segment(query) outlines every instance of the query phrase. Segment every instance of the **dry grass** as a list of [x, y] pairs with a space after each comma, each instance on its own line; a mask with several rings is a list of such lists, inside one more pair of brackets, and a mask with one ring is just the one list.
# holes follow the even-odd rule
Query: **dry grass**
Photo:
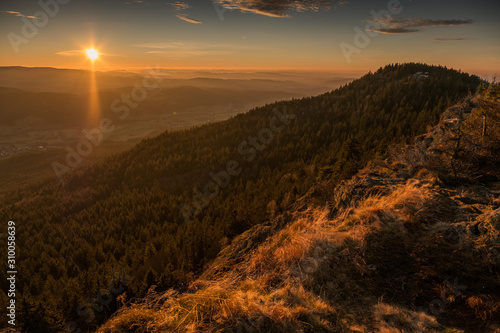
[[[347, 331], [364, 326], [356, 326], [354, 318], [347, 314], [342, 319], [332, 303], [321, 294], [310, 291], [321, 287], [314, 278], [320, 271], [322, 266], [351, 242], [361, 247], [365, 237], [374, 230], [378, 230], [387, 225], [396, 225], [401, 230], [401, 223], [421, 208], [432, 196], [431, 185], [413, 181], [401, 186], [395, 186], [389, 196], [371, 196], [333, 220], [327, 219], [327, 212], [323, 210], [307, 210], [292, 223], [262, 244], [244, 262], [233, 268], [233, 273], [220, 280], [210, 281], [198, 281], [191, 287], [198, 290], [172, 299], [144, 323], [139, 316], [134, 324], [147, 332], [262, 332], [266, 331], [289, 332], [320, 332]], [[138, 309], [134, 307], [113, 318], [99, 332], [118, 332], [125, 327], [132, 327]], [[333, 280], [325, 288], [334, 288], [339, 285]], [[411, 321], [406, 312], [401, 312], [401, 316]], [[367, 304], [359, 304], [358, 308], [367, 308]], [[375, 310], [375, 315], [380, 312], [380, 307]], [[348, 279], [346, 270], [344, 277], [337, 277]]]
[[378, 331], [382, 333], [387, 333], [406, 332], [410, 333], [425, 332], [442, 332], [443, 330], [437, 322], [435, 318], [424, 313], [412, 311], [399, 307], [383, 303], [379, 303], [374, 308], [374, 315], [375, 319], [378, 323]]
[[[157, 301], [123, 308], [97, 332], [104, 333], [135, 332], [459, 332], [464, 326], [473, 331], [493, 331], [500, 315], [499, 271], [500, 259], [500, 185], [489, 190], [482, 186], [468, 186], [460, 190], [444, 188], [438, 177], [438, 169], [417, 169], [396, 160], [394, 163], [373, 163], [351, 180], [342, 184], [332, 196], [338, 207], [334, 214], [328, 209], [313, 208], [293, 214], [292, 221], [281, 224], [286, 226], [277, 232], [268, 224], [253, 228], [234, 240], [220, 255], [207, 274], [192, 284], [185, 294], [150, 295]], [[414, 309], [429, 307], [430, 302], [441, 299], [445, 305], [444, 315], [432, 315]], [[467, 288], [458, 290], [449, 283], [458, 277]]]
[[467, 299], [467, 305], [474, 310], [476, 316], [480, 318], [485, 321], [491, 318], [500, 308], [500, 302], [494, 300], [491, 296], [487, 295], [481, 295], [477, 296], [472, 296]]
[[[150, 332], [150, 327], [153, 326], [160, 314], [155, 311], [137, 306], [133, 306], [125, 310], [127, 311], [121, 311], [120, 316], [108, 323], [109, 328], [105, 328], [99, 331], [106, 332], [123, 332], [121, 333], [134, 332], [140, 333], [145, 332]], [[115, 319], [119, 317], [119, 321]]]
[[[439, 273], [435, 269], [451, 270], [457, 262], [469, 260], [478, 253], [474, 250], [498, 244], [498, 210], [487, 210], [471, 222], [480, 221], [483, 232], [480, 237], [472, 238], [465, 233], [458, 244], [443, 243], [443, 236], [453, 227], [449, 222], [440, 221], [429, 224], [415, 222], [416, 218], [454, 209], [454, 202], [439, 199], [443, 195], [429, 179], [413, 180], [397, 185], [391, 185], [387, 195], [371, 195], [338, 213], [333, 219], [329, 219], [327, 210], [311, 209], [296, 215], [292, 222], [262, 243], [241, 262], [234, 265], [229, 273], [212, 279], [195, 281], [187, 293], [172, 296], [155, 310], [151, 310], [151, 303], [125, 308], [100, 329], [100, 333], [129, 332], [391, 332], [440, 332], [444, 330], [433, 315], [411, 310], [402, 303], [412, 302], [412, 293], [430, 293], [428, 300], [447, 294], [447, 304], [459, 304], [463, 298], [466, 310], [456, 314], [489, 321], [499, 312], [500, 303], [494, 295], [452, 295], [448, 287], [439, 282], [431, 284], [427, 282]], [[407, 253], [412, 246], [423, 259], [415, 259], [421, 270], [408, 280], [388, 279], [391, 274], [403, 274], [412, 267]], [[389, 304], [380, 301], [380, 296], [388, 292], [400, 293], [398, 302]], [[450, 251], [460, 251], [452, 263], [449, 259]], [[426, 256], [437, 262], [435, 268], [428, 266]], [[477, 265], [484, 264], [477, 259]]]
[[407, 232], [402, 223], [411, 221], [413, 216], [424, 207], [424, 205], [432, 199], [435, 193], [430, 183], [414, 180], [410, 180], [404, 185], [395, 186], [390, 194], [386, 196], [374, 195], [360, 202], [354, 207], [345, 211], [337, 230], [346, 232], [349, 237], [362, 244], [367, 234], [376, 230], [384, 230], [391, 233], [403, 235]]
[[[295, 323], [305, 320], [316, 329], [324, 330], [333, 325], [324, 318], [333, 317], [335, 312], [329, 305], [301, 287], [285, 286], [276, 289], [269, 293], [263, 292], [256, 281], [247, 281], [242, 288], [229, 290], [219, 285], [211, 286], [194, 293], [184, 295], [176, 299], [167, 307], [156, 312], [156, 316], [146, 325], [142, 326], [138, 332], [260, 332], [268, 331], [287, 332], [303, 332]], [[122, 332], [125, 327], [133, 327], [127, 319], [132, 318], [137, 309], [132, 309], [124, 314], [114, 318], [101, 328], [100, 332]], [[142, 324], [135, 322], [136, 326]]]

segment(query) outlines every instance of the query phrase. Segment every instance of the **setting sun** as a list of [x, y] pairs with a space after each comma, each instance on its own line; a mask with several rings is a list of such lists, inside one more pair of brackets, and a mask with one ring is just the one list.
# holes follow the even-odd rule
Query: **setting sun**
[[86, 49], [86, 53], [89, 59], [90, 58], [92, 60], [98, 59], [99, 55], [98, 51], [93, 48], [88, 48], [90, 49]]

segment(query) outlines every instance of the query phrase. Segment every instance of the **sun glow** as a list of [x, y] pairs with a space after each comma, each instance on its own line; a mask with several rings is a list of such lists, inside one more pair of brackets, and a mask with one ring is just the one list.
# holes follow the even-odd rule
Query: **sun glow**
[[87, 56], [91, 61], [89, 75], [90, 75], [89, 80], [90, 85], [89, 90], [89, 97], [88, 104], [89, 108], [88, 119], [88, 126], [93, 126], [97, 124], [100, 118], [100, 105], [99, 98], [98, 87], [95, 69], [96, 65], [95, 60], [99, 58], [99, 52], [93, 47], [84, 50]]
[[99, 56], [99, 55], [98, 51], [93, 48], [90, 48], [85, 50], [88, 57], [88, 58], [92, 60], [92, 61], [98, 58]]

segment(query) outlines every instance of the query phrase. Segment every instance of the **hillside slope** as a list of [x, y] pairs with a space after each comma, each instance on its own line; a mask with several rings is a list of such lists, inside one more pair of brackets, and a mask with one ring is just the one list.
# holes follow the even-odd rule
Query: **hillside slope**
[[320, 182], [306, 195], [321, 198], [323, 205], [306, 205], [304, 197], [295, 201], [295, 208], [245, 232], [224, 249], [206, 271], [183, 292], [172, 289], [164, 293], [156, 293], [153, 287], [142, 301], [126, 303], [99, 331], [103, 333], [126, 332], [466, 332], [500, 332], [500, 113], [499, 86], [495, 85], [473, 98], [469, 98], [444, 112], [438, 125], [416, 138], [414, 144], [393, 150], [389, 159], [373, 161], [351, 179], [334, 187], [331, 181]]
[[[61, 332], [66, 322], [76, 322], [83, 331], [94, 329], [114, 312], [120, 304], [115, 297], [133, 298], [145, 296], [151, 285], [158, 285], [158, 290], [181, 289], [193, 281], [231, 240], [243, 232], [289, 211], [298, 201], [304, 204], [321, 203], [322, 183], [329, 183], [331, 187], [352, 176], [372, 158], [385, 155], [392, 144], [409, 142], [416, 135], [424, 133], [427, 127], [436, 124], [441, 113], [480, 85], [480, 78], [443, 67], [411, 63], [389, 65], [333, 91], [314, 97], [278, 102], [254, 109], [225, 121], [176, 132], [167, 132], [138, 144], [132, 149], [98, 163], [74, 168], [59, 183], [56, 176], [44, 182], [21, 187], [4, 196], [0, 219], [21, 224], [15, 241], [22, 252], [16, 264], [23, 273], [19, 282], [19, 319], [25, 332]], [[119, 294], [115, 293], [106, 307], [92, 306], [99, 292], [114, 279], [116, 270], [136, 277]], [[0, 291], [0, 307], [9, 300], [4, 293]], [[414, 77], [415, 72], [429, 72], [428, 77]], [[0, 272], [0, 280], [6, 282], [5, 272]], [[0, 325], [6, 325], [6, 318], [0, 318]]]

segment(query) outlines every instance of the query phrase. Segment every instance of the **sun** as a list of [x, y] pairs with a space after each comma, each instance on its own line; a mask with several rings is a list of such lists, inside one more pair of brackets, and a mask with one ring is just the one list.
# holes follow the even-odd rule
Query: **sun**
[[99, 55], [98, 51], [93, 48], [90, 48], [85, 50], [87, 55], [89, 59], [94, 60], [98, 58], [99, 56]]

